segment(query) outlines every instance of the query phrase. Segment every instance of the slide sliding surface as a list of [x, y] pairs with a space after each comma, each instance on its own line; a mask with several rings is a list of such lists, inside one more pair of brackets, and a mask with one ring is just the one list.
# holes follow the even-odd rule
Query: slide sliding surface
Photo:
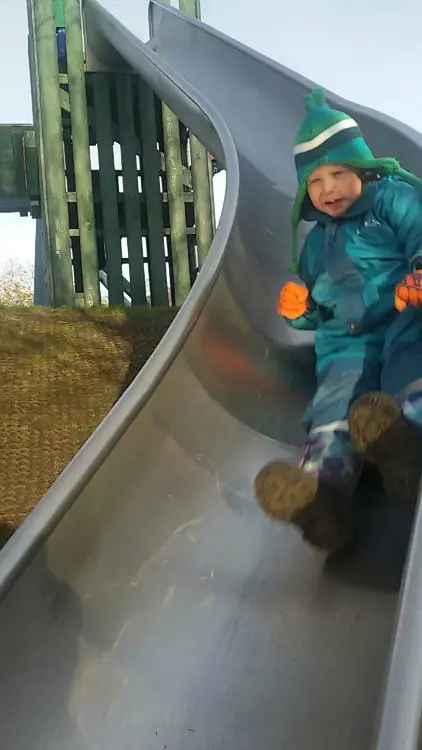
[[[395, 626], [400, 582], [411, 520], [385, 504], [368, 483], [356, 549], [330, 560], [304, 544], [295, 530], [274, 524], [255, 506], [252, 481], [262, 464], [279, 455], [295, 461], [302, 437], [300, 415], [313, 389], [312, 337], [291, 332], [275, 314], [274, 303], [290, 258], [290, 211], [295, 185], [291, 151], [294, 134], [303, 114], [302, 96], [313, 84], [218, 33], [158, 2], [150, 5], [151, 42], [145, 45], [94, 0], [85, 4], [90, 69], [135, 69], [180, 118], [227, 167], [227, 188], [222, 215], [209, 256], [182, 310], [142, 372], [0, 554], [0, 687], [1, 745], [7, 750], [212, 750], [410, 750], [415, 744], [392, 744], [397, 720], [393, 680], [389, 732], [377, 741], [377, 713], [382, 710], [384, 683]], [[378, 155], [397, 155], [404, 165], [422, 174], [422, 139], [406, 126], [332, 96], [330, 100], [359, 117], [365, 134]], [[419, 694], [413, 693], [415, 714]]]

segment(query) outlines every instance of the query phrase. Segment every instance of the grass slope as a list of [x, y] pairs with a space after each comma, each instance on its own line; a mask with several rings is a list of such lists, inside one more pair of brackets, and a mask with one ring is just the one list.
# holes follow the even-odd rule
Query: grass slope
[[21, 308], [0, 308], [0, 545], [6, 540], [32, 509], [125, 390], [151, 354], [175, 316], [176, 310], [156, 310], [129, 308], [104, 308], [89, 311], [73, 309]]

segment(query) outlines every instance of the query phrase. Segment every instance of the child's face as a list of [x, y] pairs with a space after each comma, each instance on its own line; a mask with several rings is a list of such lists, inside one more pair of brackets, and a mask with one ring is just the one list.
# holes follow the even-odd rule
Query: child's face
[[343, 165], [327, 164], [319, 167], [308, 177], [307, 182], [308, 193], [313, 206], [318, 210], [334, 217], [343, 214], [354, 202], [362, 194], [362, 182], [358, 175], [349, 168]]

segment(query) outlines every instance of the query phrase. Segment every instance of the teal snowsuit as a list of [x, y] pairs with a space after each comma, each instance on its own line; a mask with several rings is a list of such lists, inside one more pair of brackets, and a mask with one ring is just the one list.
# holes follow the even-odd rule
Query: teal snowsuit
[[418, 386], [422, 392], [422, 311], [409, 305], [402, 313], [395, 310], [394, 303], [395, 286], [408, 272], [422, 267], [422, 191], [391, 176], [366, 185], [361, 196], [344, 215], [335, 219], [314, 210], [304, 218], [317, 222], [306, 239], [299, 262], [299, 276], [309, 289], [312, 299], [311, 307], [303, 316], [289, 322], [296, 329], [315, 330], [317, 391], [304, 416], [303, 425], [307, 431], [326, 425], [345, 422], [351, 402], [364, 392], [380, 389], [399, 398]]

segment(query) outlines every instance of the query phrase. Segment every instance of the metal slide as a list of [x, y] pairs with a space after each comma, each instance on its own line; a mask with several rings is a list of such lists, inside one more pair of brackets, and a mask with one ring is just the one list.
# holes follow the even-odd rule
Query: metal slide
[[[274, 313], [274, 301], [285, 278], [290, 251], [289, 213], [295, 184], [291, 150], [293, 135], [303, 115], [302, 98], [310, 82], [163, 4], [150, 5], [151, 42], [145, 46], [93, 0], [86, 3], [90, 66], [135, 68], [227, 167], [227, 188], [222, 217], [208, 258], [181, 312], [142, 372], [0, 554], [0, 708], [1, 746], [6, 750], [366, 750], [409, 750], [416, 747], [421, 702], [420, 585], [422, 546], [418, 519], [400, 607], [398, 595], [411, 520], [378, 500], [363, 505], [359, 539], [355, 551], [329, 560], [303, 543], [295, 530], [272, 523], [255, 505], [251, 482], [263, 463], [280, 454], [295, 459], [301, 439], [300, 415], [312, 389], [312, 340], [287, 328]], [[397, 155], [404, 165], [422, 174], [422, 137], [401, 124], [332, 96], [331, 101], [357, 115], [377, 154]]]

